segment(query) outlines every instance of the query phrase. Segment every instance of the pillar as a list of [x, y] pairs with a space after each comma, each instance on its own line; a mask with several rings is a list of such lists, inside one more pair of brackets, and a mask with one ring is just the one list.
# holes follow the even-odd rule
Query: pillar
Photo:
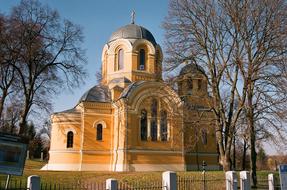
[[162, 189], [165, 190], [177, 190], [177, 177], [175, 172], [171, 171], [167, 171], [162, 173]]
[[228, 171], [225, 173], [226, 179], [226, 190], [237, 190], [237, 176], [235, 171]]
[[117, 183], [117, 180], [112, 178], [110, 178], [106, 180], [106, 190], [117, 190], [117, 185], [118, 187]]
[[27, 189], [32, 190], [40, 190], [40, 177], [36, 175], [31, 175], [33, 176], [29, 176], [27, 182]]
[[274, 190], [275, 188], [275, 186], [274, 183], [275, 185], [274, 180], [274, 175], [272, 174], [268, 174], [268, 182], [269, 190]]
[[241, 171], [240, 174], [240, 190], [249, 190], [251, 189], [250, 180], [250, 173], [247, 171]]

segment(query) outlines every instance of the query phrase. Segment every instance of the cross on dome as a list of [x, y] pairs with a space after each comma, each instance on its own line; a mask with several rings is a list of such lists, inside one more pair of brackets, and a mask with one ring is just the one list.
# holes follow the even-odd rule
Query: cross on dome
[[131, 14], [131, 24], [134, 24], [135, 22], [135, 11], [133, 10]]

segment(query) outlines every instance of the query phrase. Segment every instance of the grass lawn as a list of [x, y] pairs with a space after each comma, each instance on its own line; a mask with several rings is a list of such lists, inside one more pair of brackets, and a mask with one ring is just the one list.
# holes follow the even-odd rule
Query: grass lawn
[[[140, 183], [152, 182], [153, 181], [161, 182], [161, 178], [162, 172], [92, 172], [70, 171], [43, 171], [39, 170], [47, 163], [37, 160], [27, 160], [25, 166], [23, 176], [12, 176], [11, 180], [12, 182], [18, 180], [25, 182], [28, 176], [33, 175], [37, 175], [41, 177], [41, 183], [55, 184], [53, 183], [62, 184], [89, 183], [104, 183], [106, 179], [110, 178], [114, 178], [123, 183], [134, 184], [135, 182]], [[224, 171], [206, 171], [207, 186], [212, 186], [214, 190], [217, 189], [224, 189], [225, 185], [224, 177]], [[194, 172], [179, 172], [177, 173], [180, 179], [184, 178], [192, 181], [193, 185], [191, 186], [196, 189], [201, 189], [202, 185], [202, 172], [192, 171]], [[260, 183], [267, 183], [267, 175], [273, 172], [263, 171], [259, 171], [257, 175]], [[5, 181], [7, 176], [5, 175], [0, 175], [0, 181]], [[278, 176], [278, 172], [274, 175]]]

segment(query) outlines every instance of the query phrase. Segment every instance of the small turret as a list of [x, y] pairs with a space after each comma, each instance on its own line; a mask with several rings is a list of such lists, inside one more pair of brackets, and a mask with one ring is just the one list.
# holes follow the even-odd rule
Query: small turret
[[204, 97], [208, 95], [207, 90], [207, 77], [205, 73], [203, 68], [198, 65], [194, 64], [188, 64], [182, 68], [178, 77], [178, 93], [180, 97], [200, 96]]

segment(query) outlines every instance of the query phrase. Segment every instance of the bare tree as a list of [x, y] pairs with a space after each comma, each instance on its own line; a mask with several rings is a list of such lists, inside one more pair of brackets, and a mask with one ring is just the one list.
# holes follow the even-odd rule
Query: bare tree
[[237, 31], [233, 30], [229, 24], [231, 20], [224, 14], [222, 6], [218, 2], [198, 0], [193, 1], [189, 0], [170, 0], [169, 14], [163, 25], [166, 31], [166, 50], [168, 56], [166, 60], [169, 69], [177, 68], [177, 66], [187, 62], [192, 62], [195, 64], [201, 65], [206, 69], [212, 98], [212, 102], [210, 106], [216, 118], [216, 135], [220, 156], [220, 163], [227, 172], [231, 167], [230, 158], [233, 135], [237, 120], [244, 106], [246, 89], [243, 88], [239, 89], [237, 85], [239, 78], [239, 67], [234, 63], [238, 60], [234, 58], [240, 50], [236, 41]]
[[282, 0], [273, 1], [265, 0], [226, 1], [206, 0], [170, 0], [169, 14], [164, 23], [164, 27], [166, 31], [166, 48], [168, 56], [166, 62], [170, 70], [186, 62], [192, 62], [203, 66], [207, 72], [211, 95], [213, 99], [211, 106], [217, 120], [216, 133], [220, 156], [220, 162], [225, 170], [230, 169], [230, 151], [234, 134], [240, 115], [246, 114], [251, 153], [251, 169], [253, 185], [256, 185], [256, 136], [263, 122], [273, 126], [272, 130], [276, 131], [278, 135], [282, 134], [282, 122], [285, 118], [286, 89], [286, 33], [287, 29], [286, 2]]
[[16, 62], [18, 57], [16, 53], [12, 49], [16, 48], [19, 43], [15, 41], [14, 37], [11, 33], [12, 26], [10, 24], [8, 19], [4, 16], [0, 16], [0, 121], [3, 119], [2, 114], [4, 109], [5, 101], [7, 98], [12, 92], [11, 88], [13, 84], [15, 81], [15, 70], [12, 65], [12, 64]]
[[256, 174], [256, 135], [258, 132], [256, 125], [260, 127], [263, 122], [276, 131], [279, 137], [283, 128], [281, 123], [282, 119], [286, 121], [286, 115], [283, 114], [286, 104], [287, 81], [286, 75], [287, 45], [286, 41], [287, 37], [287, 15], [286, 11], [287, 7], [286, 1], [282, 0], [271, 1], [271, 0], [247, 0], [243, 1], [228, 1], [224, 4], [226, 12], [231, 18], [232, 24], [238, 32], [238, 40], [242, 48], [240, 55], [240, 60], [238, 63], [242, 78], [246, 86], [246, 115], [250, 138], [251, 158], [251, 172], [253, 185], [256, 186], [257, 181]]
[[21, 48], [17, 49], [20, 58], [13, 66], [17, 75], [17, 88], [23, 92], [23, 105], [21, 113], [20, 128], [19, 134], [25, 133], [25, 129], [27, 118], [33, 106], [41, 109], [43, 111], [51, 109], [51, 96], [66, 87], [74, 87], [79, 85], [83, 80], [85, 73], [83, 66], [85, 62], [84, 52], [81, 48], [81, 44], [83, 40], [82, 31], [80, 27], [67, 20], [60, 19], [59, 14], [55, 11], [46, 6], [42, 5], [39, 1], [29, 0], [22, 0], [18, 6], [14, 7], [10, 17], [10, 21], [14, 27], [13, 34], [19, 43], [21, 41]]

